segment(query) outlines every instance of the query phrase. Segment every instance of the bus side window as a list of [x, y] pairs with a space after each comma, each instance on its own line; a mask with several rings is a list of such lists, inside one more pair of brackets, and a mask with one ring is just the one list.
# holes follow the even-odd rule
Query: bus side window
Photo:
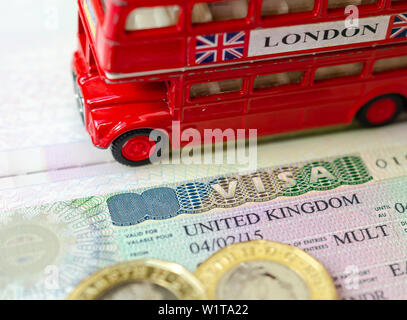
[[126, 31], [130, 31], [150, 29], [161, 28], [165, 27], [174, 26], [178, 24], [180, 9], [180, 7], [176, 5], [171, 5], [169, 6], [143, 7], [135, 9], [130, 13], [126, 21]]
[[314, 10], [315, 0], [263, 0], [262, 4], [261, 15], [262, 16], [278, 15], [291, 13], [295, 13], [311, 11]]
[[195, 4], [192, 10], [192, 23], [196, 24], [210, 22], [239, 19], [243, 19], [246, 18], [248, 11], [248, 0], [232, 0], [230, 1], [219, 1], [215, 2], [205, 3], [204, 2]]
[[402, 69], [407, 68], [407, 56], [403, 56], [399, 57], [396, 57], [377, 60], [374, 64], [373, 70], [373, 74], [374, 74]]
[[391, 0], [391, 3], [395, 5], [400, 4], [407, 4], [407, 0]]
[[190, 97], [191, 99], [213, 95], [241, 91], [243, 82], [242, 79], [233, 79], [231, 80], [225, 80], [214, 82], [210, 82], [195, 84], [191, 86], [190, 91]]
[[275, 74], [261, 75], [256, 77], [254, 81], [253, 86], [254, 91], [261, 89], [273, 87], [277, 87], [287, 85], [293, 84], [297, 84], [301, 83], [303, 78], [304, 72], [302, 71], [298, 71], [294, 72], [280, 73]]
[[344, 8], [347, 6], [352, 5], [356, 5], [356, 6], [360, 5], [364, 5], [377, 4], [377, 0], [328, 0], [328, 9], [333, 9]]
[[315, 73], [314, 80], [315, 82], [319, 82], [333, 79], [360, 75], [363, 71], [364, 63], [360, 62], [361, 63], [355, 63], [339, 65], [324, 67], [318, 68]]

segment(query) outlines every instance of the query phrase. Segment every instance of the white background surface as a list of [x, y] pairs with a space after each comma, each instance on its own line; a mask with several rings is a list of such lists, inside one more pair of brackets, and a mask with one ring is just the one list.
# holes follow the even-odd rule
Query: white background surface
[[1, 16], [0, 23], [2, 46], [0, 53], [0, 72], [2, 76], [0, 80], [0, 110], [1, 114], [0, 121], [0, 177], [50, 170], [101, 162], [112, 161], [109, 152], [99, 151], [92, 146], [79, 117], [72, 89], [71, 66], [72, 54], [76, 45], [77, 10], [75, 0], [15, 0], [1, 2], [0, 7]]

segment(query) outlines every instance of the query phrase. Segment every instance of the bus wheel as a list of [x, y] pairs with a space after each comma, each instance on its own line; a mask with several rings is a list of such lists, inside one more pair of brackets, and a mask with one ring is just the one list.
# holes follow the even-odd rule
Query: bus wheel
[[357, 115], [357, 120], [363, 125], [369, 127], [377, 127], [386, 125], [392, 123], [399, 115], [403, 111], [404, 107], [404, 101], [402, 97], [395, 95], [385, 95], [376, 98], [371, 101], [365, 105], [360, 110]]
[[156, 151], [156, 147], [157, 141], [153, 140], [149, 136], [152, 130], [145, 129], [143, 130], [137, 130], [128, 132], [122, 135], [115, 140], [112, 144], [111, 149], [113, 156], [115, 160], [122, 164], [130, 166], [138, 166], [152, 163], [150, 158]]

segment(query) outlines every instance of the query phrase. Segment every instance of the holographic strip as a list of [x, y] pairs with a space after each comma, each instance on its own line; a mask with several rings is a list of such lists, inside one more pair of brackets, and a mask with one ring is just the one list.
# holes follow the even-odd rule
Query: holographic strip
[[106, 200], [113, 224], [117, 226], [129, 226], [138, 224], [148, 220], [163, 220], [175, 217], [181, 214], [194, 214], [206, 212], [218, 208], [233, 208], [252, 202], [265, 202], [281, 197], [289, 197], [298, 196], [313, 191], [326, 191], [335, 189], [341, 186], [363, 184], [373, 179], [362, 159], [358, 156], [346, 156], [330, 160], [316, 161], [300, 165], [286, 166], [268, 169], [262, 169], [248, 174], [233, 174], [207, 179], [202, 179], [185, 183], [158, 187], [138, 192], [130, 192], [113, 195]]

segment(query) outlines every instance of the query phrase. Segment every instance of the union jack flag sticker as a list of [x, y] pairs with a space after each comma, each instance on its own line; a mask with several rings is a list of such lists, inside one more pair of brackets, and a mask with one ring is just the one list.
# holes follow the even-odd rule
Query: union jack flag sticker
[[391, 24], [390, 25], [390, 30], [391, 28], [390, 34], [390, 38], [392, 39], [396, 39], [400, 38], [407, 37], [407, 13], [403, 13], [405, 14], [399, 14], [394, 16]]
[[246, 34], [244, 31], [238, 32], [222, 33], [209, 35], [199, 36], [196, 37], [195, 54], [195, 64], [201, 64], [225, 61], [243, 58], [245, 56]]

